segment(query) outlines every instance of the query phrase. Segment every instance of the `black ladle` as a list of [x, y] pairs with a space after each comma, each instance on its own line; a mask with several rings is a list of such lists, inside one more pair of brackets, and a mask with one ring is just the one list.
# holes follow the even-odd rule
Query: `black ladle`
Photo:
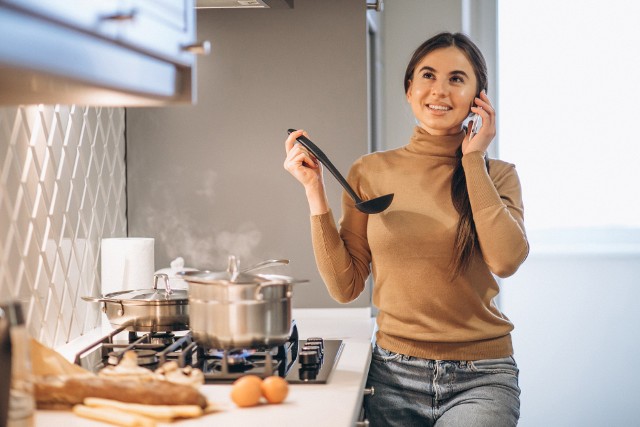
[[[371, 214], [379, 213], [387, 209], [393, 200], [394, 194], [389, 194], [372, 199], [364, 201], [358, 196], [345, 179], [327, 157], [324, 152], [306, 137], [302, 135], [296, 139], [300, 143], [314, 155], [333, 175], [344, 188], [354, 201], [357, 209], [364, 213]], [[290, 134], [297, 130], [289, 128], [288, 133]]]

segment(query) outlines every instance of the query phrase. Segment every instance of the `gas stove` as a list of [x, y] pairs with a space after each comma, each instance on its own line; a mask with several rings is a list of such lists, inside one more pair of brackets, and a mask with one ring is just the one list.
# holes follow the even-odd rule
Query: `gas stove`
[[176, 361], [180, 367], [191, 366], [203, 371], [206, 384], [230, 383], [243, 376], [251, 374], [264, 378], [273, 374], [284, 378], [291, 384], [326, 384], [341, 354], [344, 344], [341, 340], [324, 339], [318, 336], [300, 340], [295, 320], [292, 324], [289, 341], [281, 345], [238, 349], [217, 349], [205, 348], [197, 343], [189, 331], [161, 332], [132, 332], [123, 327], [115, 330], [78, 353], [75, 358], [75, 363], [92, 372], [97, 372], [106, 366], [118, 364], [126, 351], [133, 351], [137, 353], [139, 365], [154, 370], [168, 361]]

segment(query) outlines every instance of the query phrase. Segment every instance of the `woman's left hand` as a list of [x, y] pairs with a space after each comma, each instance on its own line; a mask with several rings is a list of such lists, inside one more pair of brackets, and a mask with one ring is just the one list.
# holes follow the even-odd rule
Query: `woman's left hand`
[[475, 151], [486, 152], [489, 146], [496, 134], [496, 118], [495, 111], [485, 91], [482, 91], [479, 96], [474, 99], [475, 105], [471, 109], [472, 112], [478, 114], [482, 119], [482, 125], [477, 133], [472, 136], [471, 131], [473, 123], [469, 123], [466, 137], [463, 139], [462, 150], [463, 155]]

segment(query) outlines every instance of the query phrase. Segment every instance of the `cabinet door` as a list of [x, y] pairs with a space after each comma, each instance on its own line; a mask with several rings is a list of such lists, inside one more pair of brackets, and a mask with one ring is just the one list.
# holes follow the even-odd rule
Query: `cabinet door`
[[192, 0], [125, 0], [126, 8], [135, 11], [135, 17], [119, 28], [118, 41], [142, 50], [150, 54], [187, 66], [192, 65], [194, 61], [193, 54], [186, 52], [183, 47], [194, 42], [195, 34], [195, 11]]
[[35, 16], [41, 17], [58, 23], [97, 35], [112, 39], [116, 37], [122, 22], [112, 18], [124, 12], [121, 0], [45, 0], [0, 0], [0, 3], [9, 5], [14, 8]]

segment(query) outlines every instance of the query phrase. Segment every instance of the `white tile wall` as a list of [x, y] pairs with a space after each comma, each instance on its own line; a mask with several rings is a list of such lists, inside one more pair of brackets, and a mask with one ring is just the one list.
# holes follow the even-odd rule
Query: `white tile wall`
[[81, 295], [99, 295], [99, 246], [101, 238], [126, 236], [126, 170], [125, 165], [124, 108], [101, 108], [58, 105], [52, 106], [35, 106], [0, 108], [0, 300], [16, 299], [22, 301], [26, 311], [28, 328], [33, 337], [50, 346], [63, 344], [96, 327], [100, 319], [98, 306], [81, 300]]

